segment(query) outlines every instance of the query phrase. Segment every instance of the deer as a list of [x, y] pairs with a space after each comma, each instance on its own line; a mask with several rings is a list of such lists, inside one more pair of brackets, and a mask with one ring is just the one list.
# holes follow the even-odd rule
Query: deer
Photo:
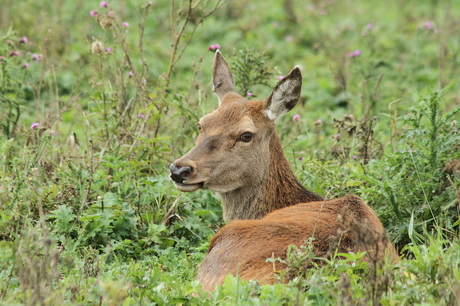
[[[352, 195], [327, 200], [304, 187], [295, 176], [283, 151], [276, 129], [279, 119], [295, 107], [301, 94], [302, 78], [300, 67], [296, 66], [276, 85], [267, 99], [257, 101], [247, 100], [236, 92], [234, 79], [229, 65], [218, 49], [212, 64], [212, 84], [219, 103], [218, 108], [201, 118], [197, 125], [199, 132], [194, 148], [170, 165], [170, 177], [179, 191], [188, 192], [205, 189], [215, 192], [221, 200], [225, 224], [211, 239], [207, 255], [198, 267], [197, 279], [201, 284], [203, 290], [210, 292], [223, 283], [228, 274], [237, 275], [240, 279], [255, 280], [262, 284], [273, 284], [276, 279], [275, 274], [287, 268], [284, 262], [289, 245], [302, 246], [312, 237], [315, 255], [321, 257], [330, 257], [329, 247], [334, 240], [341, 239], [337, 251], [344, 253], [355, 251], [368, 251], [383, 260], [398, 261], [398, 256], [382, 224], [372, 208], [357, 196]], [[366, 227], [372, 237], [381, 237], [377, 243], [358, 244], [356, 235], [344, 227], [344, 216], [360, 227]], [[267, 258], [280, 258], [279, 262], [267, 262]], [[369, 256], [363, 259], [369, 261]]]

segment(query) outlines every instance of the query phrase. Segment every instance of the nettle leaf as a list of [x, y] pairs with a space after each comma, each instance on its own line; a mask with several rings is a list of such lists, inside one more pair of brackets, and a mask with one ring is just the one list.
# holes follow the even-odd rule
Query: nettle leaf
[[107, 210], [97, 214], [90, 215], [86, 215], [81, 217], [81, 221], [87, 224], [84, 226], [85, 230], [85, 239], [93, 237], [97, 235], [104, 235], [111, 231], [111, 224], [113, 220], [113, 213]]
[[135, 212], [127, 203], [123, 203], [122, 213], [118, 215], [118, 216], [113, 224], [114, 229], [114, 233], [120, 237], [127, 237], [133, 235], [137, 238], [136, 230], [136, 226], [138, 218], [135, 214]]
[[104, 202], [104, 207], [120, 206], [121, 202], [117, 195], [110, 192], [106, 192], [108, 193], [105, 193], [103, 198]]
[[51, 212], [47, 219], [56, 219], [56, 223], [55, 223], [59, 232], [66, 232], [70, 229], [72, 225], [71, 223], [75, 218], [76, 217], [73, 213], [71, 208], [66, 206], [67, 205], [60, 205], [59, 208]]
[[167, 228], [163, 225], [159, 225], [151, 223], [152, 224], [149, 224], [148, 234], [154, 242], [160, 244], [162, 241], [162, 233], [169, 234], [169, 232]]

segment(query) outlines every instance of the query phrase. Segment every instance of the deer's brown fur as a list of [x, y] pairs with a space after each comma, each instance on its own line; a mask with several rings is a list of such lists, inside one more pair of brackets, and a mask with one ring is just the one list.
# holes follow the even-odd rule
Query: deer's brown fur
[[[392, 254], [392, 260], [397, 260], [397, 254], [388, 238], [380, 239], [377, 244], [360, 246], [354, 234], [346, 231], [338, 218], [341, 213], [348, 211], [355, 223], [368, 226], [373, 236], [382, 236], [385, 230], [373, 210], [358, 197], [350, 196], [325, 201], [322, 197], [304, 188], [296, 178], [282, 150], [281, 144], [275, 130], [279, 118], [294, 107], [299, 98], [302, 81], [300, 70], [297, 66], [274, 89], [268, 99], [259, 101], [247, 101], [236, 93], [230, 68], [220, 52], [216, 52], [213, 68], [213, 85], [219, 100], [219, 108], [202, 118], [199, 123], [201, 129], [194, 148], [171, 165], [171, 176], [179, 190], [188, 192], [200, 189], [209, 189], [217, 193], [222, 200], [224, 219], [231, 222], [222, 228], [212, 239], [207, 256], [200, 265], [197, 278], [207, 291], [213, 290], [216, 284], [221, 284], [227, 274], [239, 274], [240, 278], [257, 280], [261, 283], [274, 283], [273, 264], [265, 261], [268, 257], [286, 258], [286, 251], [289, 245], [293, 244], [298, 246], [305, 243], [308, 238], [314, 236], [315, 255], [327, 257], [329, 246], [332, 240], [340, 238], [339, 252], [372, 250], [381, 258]], [[277, 263], [276, 270], [286, 268], [282, 263]]]

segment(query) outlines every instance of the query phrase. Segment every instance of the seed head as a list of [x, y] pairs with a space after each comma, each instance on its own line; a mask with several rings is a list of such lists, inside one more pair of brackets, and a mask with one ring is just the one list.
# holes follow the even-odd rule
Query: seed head
[[100, 41], [96, 40], [92, 43], [91, 48], [93, 54], [98, 54], [102, 53], [104, 49], [103, 45]]

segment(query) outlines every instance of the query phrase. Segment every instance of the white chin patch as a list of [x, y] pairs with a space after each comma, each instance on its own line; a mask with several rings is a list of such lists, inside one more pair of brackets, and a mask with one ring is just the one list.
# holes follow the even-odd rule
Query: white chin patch
[[202, 183], [194, 184], [186, 184], [176, 183], [175, 181], [175, 185], [177, 189], [183, 192], [192, 192], [200, 189], [204, 186], [203, 185]]

